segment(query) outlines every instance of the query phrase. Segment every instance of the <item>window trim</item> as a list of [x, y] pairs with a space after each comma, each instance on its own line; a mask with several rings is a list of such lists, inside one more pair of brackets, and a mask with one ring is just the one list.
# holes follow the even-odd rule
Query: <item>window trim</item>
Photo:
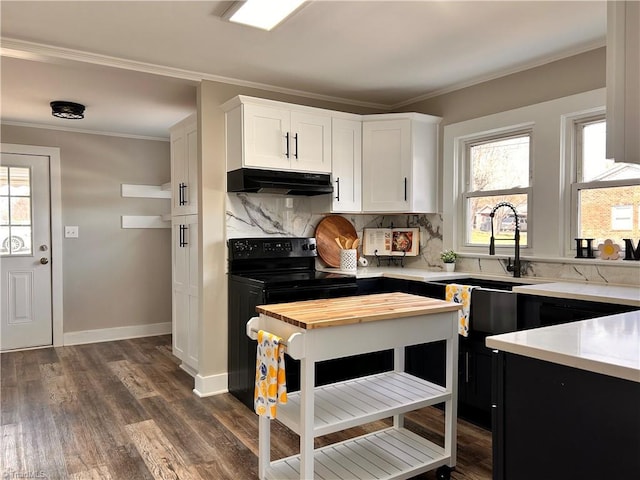
[[[469, 198], [476, 198], [494, 196], [525, 194], [527, 198], [527, 210], [530, 210], [533, 197], [533, 162], [534, 124], [527, 124], [526, 126], [518, 125], [502, 129], [498, 132], [494, 131], [486, 134], [479, 133], [471, 137], [460, 139], [461, 148], [463, 152], [462, 157], [464, 176], [459, 197], [461, 204], [458, 210], [460, 215], [458, 244], [467, 251], [481, 253], [489, 247], [468, 242], [469, 234], [468, 229], [470, 212], [468, 208]], [[472, 147], [489, 143], [524, 136], [529, 136], [528, 187], [516, 187], [508, 189], [469, 191], [471, 184], [471, 158], [470, 151]], [[527, 222], [527, 245], [521, 245], [521, 250], [529, 252], [532, 247], [532, 224], [528, 217]], [[509, 243], [496, 243], [496, 252], [506, 251], [514, 247]]]
[[[606, 122], [606, 108], [602, 107], [585, 113], [577, 113], [565, 117], [566, 124], [565, 133], [570, 139], [569, 143], [572, 147], [565, 155], [569, 172], [567, 176], [568, 182], [566, 188], [569, 193], [569, 200], [565, 202], [565, 208], [568, 212], [569, 223], [565, 243], [565, 256], [575, 256], [577, 252], [575, 238], [579, 238], [578, 233], [578, 225], [580, 224], [579, 199], [580, 190], [592, 190], [602, 188], [623, 187], [640, 185], [640, 179], [601, 180], [595, 181], [578, 181], [582, 176], [582, 135], [583, 129], [578, 127], [594, 123]], [[625, 245], [620, 245], [622, 253]]]

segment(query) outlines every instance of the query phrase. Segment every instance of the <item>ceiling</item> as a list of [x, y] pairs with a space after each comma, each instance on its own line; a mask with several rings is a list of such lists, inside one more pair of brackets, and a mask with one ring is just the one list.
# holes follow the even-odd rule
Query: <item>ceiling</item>
[[[84, 1], [5, 1], [0, 2], [2, 45], [2, 121], [6, 123], [48, 125], [56, 127], [153, 137], [168, 137], [168, 127], [195, 110], [197, 82], [205, 79], [252, 86], [379, 109], [384, 112], [426, 98], [603, 46], [606, 33], [606, 1], [373, 1], [311, 1], [270, 33], [230, 23], [220, 17], [232, 2], [198, 1], [124, 1], [106, 2]], [[86, 119], [75, 121], [52, 118], [48, 104], [52, 100], [68, 100], [86, 104]]]

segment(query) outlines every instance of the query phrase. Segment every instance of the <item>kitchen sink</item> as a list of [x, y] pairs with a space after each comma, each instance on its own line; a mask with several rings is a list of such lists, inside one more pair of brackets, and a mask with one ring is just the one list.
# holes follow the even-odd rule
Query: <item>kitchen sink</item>
[[445, 283], [454, 283], [464, 285], [470, 285], [481, 288], [488, 289], [507, 291], [511, 291], [513, 287], [518, 286], [525, 285], [525, 283], [521, 283], [504, 280], [492, 280], [472, 278], [464, 278], [460, 279], [456, 279]]
[[450, 282], [429, 282], [433, 284], [442, 285], [453, 283], [464, 285], [470, 285], [476, 287], [472, 292], [472, 297], [470, 322], [470, 332], [475, 332], [487, 334], [499, 334], [517, 330], [517, 296], [511, 291], [514, 286], [524, 285], [524, 283], [496, 280], [489, 280], [472, 278], [454, 279]]

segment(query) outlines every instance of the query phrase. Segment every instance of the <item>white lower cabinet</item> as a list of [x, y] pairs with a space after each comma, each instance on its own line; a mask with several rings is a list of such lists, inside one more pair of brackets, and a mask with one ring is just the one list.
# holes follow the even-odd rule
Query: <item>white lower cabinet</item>
[[197, 373], [198, 367], [199, 341], [199, 324], [198, 273], [199, 264], [198, 253], [198, 215], [172, 216], [172, 328], [173, 354], [182, 360], [184, 368], [192, 374]]

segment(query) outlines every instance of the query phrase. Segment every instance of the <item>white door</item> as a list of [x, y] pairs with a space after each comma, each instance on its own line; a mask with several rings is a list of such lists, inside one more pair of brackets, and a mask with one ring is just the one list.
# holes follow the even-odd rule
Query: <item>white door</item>
[[0, 307], [1, 320], [0, 327], [0, 349], [5, 350], [38, 346], [52, 345], [51, 248], [50, 192], [49, 185], [49, 157], [44, 156], [3, 153], [0, 164], [0, 270], [1, 274], [0, 291], [1, 296]]

